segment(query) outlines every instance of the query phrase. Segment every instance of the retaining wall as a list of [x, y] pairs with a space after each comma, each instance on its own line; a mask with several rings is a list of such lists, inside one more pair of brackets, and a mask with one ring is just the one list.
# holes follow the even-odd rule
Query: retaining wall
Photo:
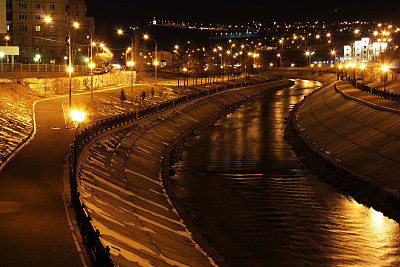
[[[0, 82], [16, 82], [28, 84], [30, 88], [42, 95], [47, 94], [67, 94], [69, 91], [69, 78], [66, 73], [66, 77], [50, 78], [25, 78], [14, 80], [16, 79], [0, 79]], [[121, 84], [131, 84], [131, 77], [132, 75], [130, 71], [126, 71], [122, 72], [118, 72], [108, 73], [97, 75], [93, 75], [93, 88], [95, 89], [100, 87], [104, 87]], [[71, 82], [72, 80], [71, 86], [72, 92], [87, 90], [91, 90], [91, 75], [84, 76], [72, 77]], [[133, 83], [136, 79], [136, 71], [133, 74]]]
[[378, 187], [390, 193], [398, 198], [400, 194], [400, 154], [397, 149], [400, 145], [400, 113], [380, 109], [353, 99], [348, 98], [338, 92], [352, 86], [345, 82], [337, 82], [337, 92], [333, 84], [317, 91], [305, 99], [298, 108], [294, 117], [294, 123], [303, 139], [316, 151], [334, 164]]
[[168, 196], [162, 178], [162, 171], [167, 152], [172, 144], [190, 130], [200, 126], [202, 122], [215, 117], [228, 106], [266, 91], [274, 92], [279, 88], [291, 85], [290, 81], [281, 81], [268, 84], [230, 90], [184, 104], [174, 109], [147, 118], [144, 122], [132, 125], [121, 131], [106, 135], [86, 146], [78, 166], [78, 188], [81, 200], [91, 217], [94, 227], [100, 231], [100, 239], [109, 248], [113, 260], [117, 265], [128, 266], [136, 264], [140, 265], [167, 266], [171, 265], [182, 266], [210, 266], [215, 265], [214, 260], [209, 257], [194, 240]]

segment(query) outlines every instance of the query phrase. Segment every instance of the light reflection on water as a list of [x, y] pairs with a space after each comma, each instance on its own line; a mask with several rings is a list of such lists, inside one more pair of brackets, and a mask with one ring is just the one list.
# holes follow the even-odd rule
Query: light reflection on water
[[351, 198], [340, 195], [305, 170], [283, 138], [285, 124], [284, 120], [290, 108], [308, 94], [321, 85], [317, 82], [296, 80], [296, 84], [291, 88], [280, 91], [271, 99], [267, 99], [244, 105], [236, 111], [218, 122], [216, 127], [205, 131], [194, 146], [186, 152], [179, 168], [180, 195], [184, 201], [191, 202], [206, 223], [201, 226], [208, 236], [209, 241], [235, 266], [395, 266], [400, 264], [399, 224], [376, 211], [359, 204]]

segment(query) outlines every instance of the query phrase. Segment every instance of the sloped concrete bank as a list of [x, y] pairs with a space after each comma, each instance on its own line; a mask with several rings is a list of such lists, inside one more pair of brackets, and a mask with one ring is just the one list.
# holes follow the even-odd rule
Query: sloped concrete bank
[[[352, 196], [359, 202], [382, 212], [389, 217], [400, 222], [400, 181], [399, 177], [400, 171], [400, 155], [396, 149], [400, 144], [400, 113], [385, 111], [344, 96], [336, 91], [333, 84], [320, 89], [307, 97], [301, 102], [295, 106], [287, 122], [286, 138], [298, 156], [312, 170], [343, 194]], [[347, 85], [343, 83], [337, 84], [339, 90]]]
[[249, 98], [265, 93], [272, 93], [281, 88], [292, 85], [291, 81], [280, 81], [258, 86], [226, 91], [198, 101], [194, 101], [166, 112], [155, 115], [151, 118], [137, 122], [122, 130], [118, 131], [94, 141], [82, 156], [79, 165], [78, 181], [81, 199], [92, 219], [92, 223], [100, 232], [100, 237], [103, 243], [110, 248], [113, 261], [119, 266], [207, 266], [224, 265], [224, 261], [216, 254], [196, 232], [189, 221], [181, 218], [188, 218], [177, 203], [176, 207], [171, 201], [165, 185], [169, 183], [168, 177], [170, 153], [177, 143], [197, 128], [214, 120], [222, 112]]

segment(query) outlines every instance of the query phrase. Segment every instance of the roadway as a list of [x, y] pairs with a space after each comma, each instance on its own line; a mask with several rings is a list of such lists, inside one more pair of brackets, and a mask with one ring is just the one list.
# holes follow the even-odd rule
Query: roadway
[[[27, 144], [13, 156], [0, 172], [0, 265], [5, 266], [79, 266], [83, 265], [72, 235], [67, 217], [63, 195], [64, 191], [63, 178], [69, 146], [73, 139], [75, 129], [66, 129], [62, 104], [68, 101], [66, 96], [37, 102], [35, 108], [36, 132]], [[90, 93], [73, 96], [72, 101], [86, 97], [90, 97]], [[107, 93], [106, 91], [96, 91], [95, 95]], [[121, 86], [114, 89], [120, 90]]]

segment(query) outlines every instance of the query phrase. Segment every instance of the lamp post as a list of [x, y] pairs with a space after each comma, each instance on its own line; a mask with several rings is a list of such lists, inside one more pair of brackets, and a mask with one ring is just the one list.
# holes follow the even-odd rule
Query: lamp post
[[75, 110], [70, 110], [70, 113], [71, 119], [76, 127], [77, 128], [79, 127], [79, 123], [81, 123], [84, 119], [86, 114], [84, 113], [86, 112]]
[[72, 65], [72, 61], [71, 44], [71, 27], [69, 27], [68, 38], [68, 58], [69, 68], [68, 66], [67, 71], [69, 74], [69, 108], [71, 111], [72, 105], [72, 74], [73, 70]]
[[[46, 17], [44, 18], [45, 22], [49, 23], [53, 22], [59, 24], [68, 28], [68, 66], [67, 71], [69, 74], [69, 108], [71, 111], [72, 103], [72, 74], [73, 70], [72, 63], [71, 42], [71, 28], [72, 28], [70, 24], [66, 24], [56, 21], [52, 20], [52, 18], [50, 17]], [[74, 28], [78, 28], [79, 26], [79, 24], [77, 23], [73, 23]]]
[[278, 53], [277, 56], [279, 58], [280, 64], [280, 68], [282, 68], [282, 57], [280, 53]]
[[155, 63], [154, 61], [155, 69], [155, 85], [157, 85], [157, 71], [158, 59], [157, 44], [156, 40], [152, 38], [151, 39], [148, 35], [144, 35], [144, 39], [150, 39], [154, 41], [155, 43]]
[[40, 54], [36, 54], [34, 58], [34, 60], [37, 64], [37, 72], [39, 72], [39, 65], [41, 57], [41, 55]]
[[[88, 65], [90, 69], [91, 83], [91, 98], [93, 98], [93, 69], [95, 66], [95, 64], [93, 62], [93, 48], [95, 44], [94, 42], [93, 44], [93, 34], [89, 28], [87, 27], [82, 27], [89, 32], [90, 36], [90, 62]], [[73, 23], [73, 24], [76, 29], [78, 29], [80, 26], [77, 22]]]
[[311, 55], [310, 51], [306, 51], [305, 54], [307, 56], [308, 60], [308, 65], [312, 64], [311, 63]]
[[3, 57], [5, 56], [4, 52], [0, 51], [1, 66], [1, 67], [0, 71], [3, 72]]
[[187, 79], [187, 73], [188, 69], [185, 67], [182, 69], [184, 73], [184, 86], [185, 88], [188, 81], [186, 81]]
[[362, 90], [364, 87], [364, 70], [366, 66], [365, 64], [361, 64], [360, 67], [362, 75]]
[[134, 60], [133, 56], [134, 44], [134, 40], [132, 36], [126, 33], [121, 30], [119, 30], [116, 32], [120, 35], [126, 35], [130, 37], [131, 39], [131, 61], [126, 63], [131, 67], [131, 93], [133, 90], [133, 76]]
[[383, 64], [382, 69], [384, 76], [383, 75], [384, 84], [384, 91], [386, 91], [386, 84], [387, 72], [389, 68], [389, 67], [388, 65], [384, 65]]
[[5, 38], [5, 42], [7, 47], [8, 45], [8, 43], [10, 39], [10, 36], [6, 35]]

